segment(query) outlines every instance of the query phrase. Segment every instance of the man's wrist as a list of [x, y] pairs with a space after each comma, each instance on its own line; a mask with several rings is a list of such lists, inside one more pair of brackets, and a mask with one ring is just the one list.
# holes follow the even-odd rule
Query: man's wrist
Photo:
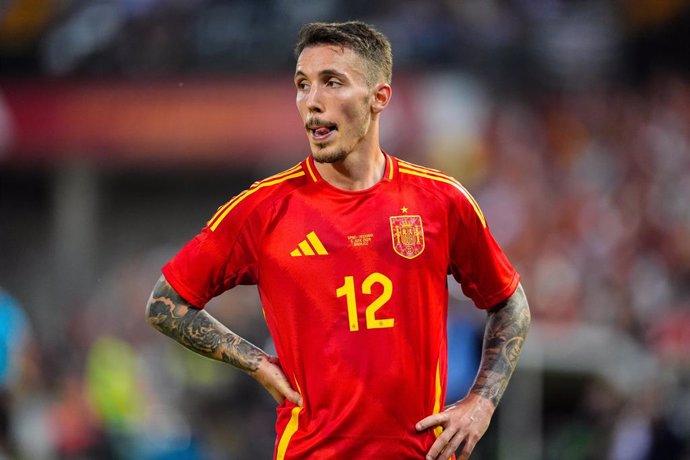
[[481, 409], [488, 411], [492, 414], [496, 409], [496, 405], [493, 399], [488, 395], [482, 394], [485, 392], [481, 389], [476, 389], [472, 388], [465, 398], [465, 400], [469, 401], [476, 405], [480, 406]]

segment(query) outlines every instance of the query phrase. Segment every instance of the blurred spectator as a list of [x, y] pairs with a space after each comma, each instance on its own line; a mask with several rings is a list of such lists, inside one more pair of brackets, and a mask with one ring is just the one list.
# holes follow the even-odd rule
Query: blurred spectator
[[17, 301], [0, 288], [0, 458], [15, 456], [17, 452], [12, 428], [15, 416], [15, 409], [21, 397], [34, 384], [38, 374], [35, 350], [28, 318], [24, 310]]
[[66, 375], [59, 383], [55, 402], [50, 407], [48, 412], [55, 452], [59, 458], [65, 460], [85, 458], [93, 458], [106, 459], [113, 458], [101, 430], [100, 422], [92, 406], [87, 399], [81, 378], [75, 375]]
[[610, 460], [685, 460], [690, 452], [687, 451], [688, 443], [673, 423], [664, 407], [666, 402], [663, 388], [659, 382], [655, 382], [640, 392], [635, 399], [629, 400], [622, 410], [615, 427], [612, 437], [609, 456]]

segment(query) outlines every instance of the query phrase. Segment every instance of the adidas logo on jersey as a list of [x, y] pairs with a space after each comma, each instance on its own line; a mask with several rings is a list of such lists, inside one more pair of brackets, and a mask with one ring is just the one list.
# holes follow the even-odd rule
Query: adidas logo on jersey
[[310, 256], [319, 255], [328, 255], [328, 253], [323, 245], [313, 230], [306, 237], [306, 239], [300, 242], [297, 248], [290, 252], [290, 255], [293, 257]]

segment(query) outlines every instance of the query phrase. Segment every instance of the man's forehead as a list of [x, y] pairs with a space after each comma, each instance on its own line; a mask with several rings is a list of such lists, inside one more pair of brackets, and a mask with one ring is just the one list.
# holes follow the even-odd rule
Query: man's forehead
[[297, 71], [308, 69], [317, 71], [322, 68], [329, 67], [336, 65], [344, 67], [354, 66], [359, 68], [360, 62], [357, 62], [360, 58], [354, 51], [347, 47], [335, 44], [321, 44], [319, 45], [312, 45], [304, 48], [297, 59], [296, 67]]

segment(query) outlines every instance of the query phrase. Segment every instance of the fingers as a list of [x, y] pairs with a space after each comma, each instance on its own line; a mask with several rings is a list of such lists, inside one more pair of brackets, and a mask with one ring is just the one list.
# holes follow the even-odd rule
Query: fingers
[[432, 415], [425, 418], [418, 422], [415, 427], [419, 431], [423, 431], [427, 429], [441, 425], [447, 422], [448, 418], [446, 414], [442, 412], [442, 413]]
[[275, 389], [271, 388], [267, 388], [268, 391], [271, 396], [279, 405], [282, 404], [285, 398], [280, 392]]
[[[445, 460], [451, 456], [449, 455], [446, 457], [439, 457], [439, 455], [451, 439], [455, 433], [455, 431], [451, 432], [450, 430], [444, 430], [431, 447], [426, 457], [427, 460], [434, 460], [438, 458]], [[445, 425], [448, 421], [448, 416], [444, 412], [426, 417], [417, 423], [415, 428], [419, 431], [423, 431], [430, 428], [434, 428]]]
[[470, 443], [468, 439], [458, 433], [457, 433], [444, 448], [439, 457], [439, 459], [444, 459], [442, 460], [450, 459], [452, 455], [456, 452], [462, 444], [462, 450], [457, 460], [467, 460], [472, 452], [475, 443]]
[[475, 417], [463, 415], [460, 420], [457, 417], [453, 418], [451, 412], [448, 411], [432, 415], [423, 419], [416, 424], [415, 428], [419, 431], [441, 427], [443, 430], [430, 448], [426, 457], [427, 460], [448, 460], [462, 446], [461, 452], [459, 454], [458, 460], [467, 460], [472, 452], [481, 435], [480, 436], [472, 426], [476, 421]]
[[460, 453], [458, 460], [465, 460], [469, 459], [470, 455], [474, 449], [475, 445], [476, 445], [476, 441], [473, 442], [469, 439], [467, 439], [464, 444]]
[[460, 431], [452, 430], [445, 430], [436, 440], [430, 449], [425, 460], [448, 460], [461, 447], [457, 460], [468, 460], [478, 441], [472, 436]]
[[288, 386], [285, 388], [281, 388], [281, 394], [288, 400], [294, 404], [299, 406], [303, 406], [303, 400], [301, 395]]
[[273, 398], [278, 404], [282, 404], [285, 399], [286, 399], [296, 405], [301, 406], [303, 405], [303, 401], [300, 394], [290, 389], [280, 388], [270, 388], [269, 392]]
[[433, 428], [442, 428], [442, 432], [434, 442], [427, 455], [427, 460], [448, 460], [458, 448], [462, 446], [458, 460], [467, 460], [478, 442], [487, 430], [495, 406], [484, 407], [482, 399], [474, 398], [470, 395], [457, 403], [447, 408], [443, 412], [429, 416], [419, 421], [416, 425], [416, 430], [421, 431]]
[[299, 406], [302, 406], [302, 398], [300, 394], [294, 390], [282, 372], [278, 370], [278, 367], [275, 376], [275, 387], [282, 397]]
[[450, 430], [444, 430], [440, 436], [436, 440], [431, 447], [428, 453], [427, 452], [426, 460], [435, 460], [437, 459], [448, 460], [455, 450], [450, 450], [450, 442], [454, 439], [455, 432], [451, 432]]
[[303, 402], [302, 397], [299, 393], [292, 388], [290, 384], [287, 380], [282, 372], [276, 372], [274, 382], [274, 387], [277, 392], [280, 396], [280, 400], [276, 399], [280, 404], [283, 398], [288, 400], [294, 404], [302, 406]]
[[302, 396], [296, 391], [292, 387], [282, 370], [276, 357], [268, 357], [261, 365], [259, 369], [253, 375], [269, 392], [279, 405], [286, 399], [299, 406], [303, 405]]

